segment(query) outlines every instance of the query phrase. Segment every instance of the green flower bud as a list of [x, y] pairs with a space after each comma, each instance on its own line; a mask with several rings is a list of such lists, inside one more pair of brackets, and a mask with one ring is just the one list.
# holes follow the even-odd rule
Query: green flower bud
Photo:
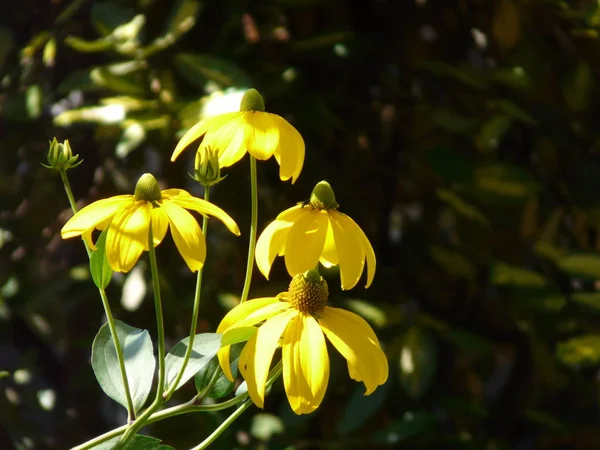
[[200, 148], [196, 154], [195, 162], [194, 179], [204, 186], [208, 187], [218, 183], [226, 177], [220, 177], [219, 152], [207, 146]]
[[47, 156], [47, 158], [49, 165], [41, 164], [45, 167], [61, 171], [62, 170], [67, 170], [78, 166], [83, 160], [78, 161], [79, 155], [73, 155], [68, 139], [63, 142], [65, 143], [59, 143], [55, 137], [52, 141], [49, 142], [49, 150]]
[[311, 194], [309, 203], [313, 208], [321, 210], [325, 210], [334, 209], [338, 207], [338, 205], [336, 201], [335, 194], [330, 184], [326, 181], [320, 181], [314, 188]]
[[252, 89], [247, 90], [242, 99], [240, 105], [240, 112], [256, 111], [263, 112], [265, 111], [265, 107], [263, 98], [257, 90], [252, 88]]
[[161, 191], [158, 183], [156, 179], [151, 173], [146, 173], [141, 176], [136, 184], [135, 189], [135, 196], [136, 200], [142, 200], [152, 202], [160, 200], [162, 197]]

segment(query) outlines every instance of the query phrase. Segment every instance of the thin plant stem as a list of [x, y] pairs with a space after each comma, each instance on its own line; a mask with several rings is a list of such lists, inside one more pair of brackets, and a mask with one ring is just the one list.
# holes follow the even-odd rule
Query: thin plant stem
[[[128, 422], [135, 420], [135, 411], [132, 399], [126, 370], [125, 366], [123, 350], [116, 330], [116, 326], [105, 290], [98, 287], [98, 289], [102, 302], [112, 339], [114, 344], [121, 376], [124, 387], [128, 414]], [[70, 185], [67, 175], [65, 170], [60, 170], [61, 179], [72, 210], [74, 214], [78, 211], [77, 207]], [[91, 251], [84, 239], [83, 241], [88, 257], [91, 257]]]
[[130, 425], [120, 441], [118, 447], [122, 447], [138, 432], [140, 428], [146, 424], [150, 416], [162, 405], [165, 379], [165, 345], [164, 328], [160, 286], [157, 261], [153, 238], [153, 227], [152, 220], [149, 227], [148, 240], [148, 244], [150, 261], [157, 327], [158, 357], [158, 382], [156, 396], [152, 404]]
[[[202, 442], [197, 446], [192, 448], [191, 450], [202, 450], [208, 447], [213, 442], [253, 403], [251, 399], [248, 399], [239, 407], [226, 419]], [[270, 386], [281, 373], [282, 367], [281, 360], [273, 370], [273, 377], [267, 382], [267, 386]]]
[[241, 304], [247, 300], [251, 283], [252, 275], [254, 264], [254, 259], [256, 243], [257, 226], [258, 218], [258, 195], [257, 176], [256, 159], [250, 155], [251, 195], [251, 219], [249, 243], [248, 256], [245, 280], [240, 300]]
[[[183, 375], [192, 353], [198, 318], [201, 295], [201, 291], [203, 275], [203, 267], [198, 270], [195, 291], [195, 292], [189, 338], [185, 355], [180, 369], [171, 387], [165, 392], [164, 397], [165, 401], [169, 399], [175, 391]], [[202, 230], [205, 240], [206, 240], [208, 217], [204, 214], [202, 222]], [[208, 202], [210, 197], [209, 192], [209, 188], [207, 185], [204, 190], [204, 199]]]

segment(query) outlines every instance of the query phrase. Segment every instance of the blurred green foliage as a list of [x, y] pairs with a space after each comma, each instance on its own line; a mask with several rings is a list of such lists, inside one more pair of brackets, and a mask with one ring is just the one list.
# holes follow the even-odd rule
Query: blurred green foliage
[[[201, 192], [191, 178], [193, 152], [175, 164], [168, 162], [180, 133], [251, 85], [263, 92], [268, 110], [287, 117], [304, 136], [307, 146], [305, 169], [295, 186], [280, 183], [275, 161], [259, 165], [260, 229], [287, 207], [306, 199], [316, 181], [330, 180], [342, 209], [361, 225], [375, 247], [379, 266], [372, 288], [340, 292], [336, 271], [327, 271], [332, 303], [360, 313], [376, 328], [390, 361], [391, 379], [368, 398], [348, 376], [345, 363], [333, 350], [330, 386], [323, 405], [312, 416], [293, 416], [277, 382], [262, 411], [252, 407], [212, 447], [217, 448], [313, 448], [594, 449], [600, 439], [600, 233], [600, 138], [597, 130], [600, 6], [598, 0], [409, 0], [405, 1], [283, 0], [206, 2], [142, 0], [22, 0], [17, 8], [5, 1], [0, 8], [0, 449], [68, 448], [125, 422], [125, 409], [101, 394], [90, 365], [91, 342], [103, 322], [102, 308], [89, 274], [87, 258], [81, 242], [60, 240], [59, 230], [71, 213], [58, 175], [42, 167], [50, 139], [68, 140], [85, 163], [69, 173], [80, 205], [111, 195], [131, 192], [139, 174], [152, 171], [164, 186]], [[199, 332], [213, 331], [226, 310], [234, 304], [243, 282], [249, 205], [247, 159], [222, 173], [227, 176], [210, 197], [234, 217], [245, 234], [235, 241], [216, 225], [211, 228]], [[162, 276], [168, 347], [187, 335], [194, 281], [167, 239], [158, 252]], [[130, 274], [115, 275], [108, 289], [116, 318], [155, 334], [147, 264], [141, 263]], [[188, 415], [151, 425], [149, 432], [177, 450], [197, 444], [226, 416]], [[282, 263], [276, 263], [269, 284], [256, 273], [250, 296], [272, 295], [285, 289], [289, 279]], [[196, 392], [191, 382], [176, 395], [184, 401]]]

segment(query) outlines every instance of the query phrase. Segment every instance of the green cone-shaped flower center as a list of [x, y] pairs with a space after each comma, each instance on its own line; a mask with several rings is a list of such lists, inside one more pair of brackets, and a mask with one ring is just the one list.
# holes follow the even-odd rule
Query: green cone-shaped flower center
[[311, 194], [310, 200], [310, 204], [313, 208], [321, 210], [325, 210], [334, 209], [338, 207], [333, 189], [327, 181], [320, 181], [314, 188]]
[[308, 270], [310, 271], [295, 275], [290, 283], [288, 291], [288, 302], [296, 309], [302, 312], [306, 312], [312, 314], [318, 313], [326, 306], [328, 298], [328, 287], [326, 282], [319, 274], [316, 270]]
[[242, 99], [240, 105], [240, 112], [256, 111], [265, 112], [265, 107], [263, 98], [261, 95], [256, 89], [252, 88], [252, 89], [247, 90]]
[[160, 189], [158, 183], [156, 179], [153, 175], [149, 173], [144, 173], [139, 179], [136, 185], [135, 190], [135, 198], [138, 200], [142, 200], [150, 202], [158, 201], [162, 198]]

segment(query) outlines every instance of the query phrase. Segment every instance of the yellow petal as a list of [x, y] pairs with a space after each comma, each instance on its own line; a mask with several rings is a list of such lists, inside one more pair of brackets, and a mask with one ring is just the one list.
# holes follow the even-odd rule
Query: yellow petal
[[256, 334], [247, 342], [242, 351], [238, 363], [239, 370], [246, 382], [249, 396], [256, 405], [257, 406], [262, 409], [264, 406], [264, 397], [260, 397], [258, 394], [258, 390], [255, 376], [255, 372], [253, 363], [254, 359], [254, 355], [256, 352]]
[[245, 137], [246, 149], [251, 155], [260, 160], [267, 160], [274, 154], [278, 147], [280, 141], [279, 130], [272, 117], [273, 115], [265, 112], [255, 111], [249, 111], [244, 113], [244, 119], [246, 123], [245, 132]]
[[[228, 312], [222, 320], [217, 329], [217, 333], [225, 333], [230, 327], [233, 328], [237, 326], [252, 326], [278, 313], [282, 307], [287, 307], [275, 297], [263, 298], [250, 300], [238, 305]], [[233, 382], [233, 376], [230, 369], [230, 346], [224, 346], [219, 351], [217, 355], [222, 369], [229, 380]], [[243, 320], [249, 325], [239, 325]], [[270, 307], [277, 304], [275, 308]]]
[[163, 198], [167, 199], [183, 208], [196, 211], [203, 215], [211, 215], [223, 222], [230, 231], [238, 236], [240, 235], [240, 231], [235, 221], [223, 210], [217, 206], [209, 202], [192, 196], [186, 191], [177, 189], [171, 189], [162, 191]]
[[195, 272], [203, 266], [206, 256], [206, 246], [204, 236], [195, 218], [187, 211], [176, 203], [171, 199], [163, 199], [161, 207], [168, 217], [172, 236], [178, 250], [191, 271]]
[[[152, 219], [153, 241], [154, 247], [157, 247], [162, 241], [167, 232], [168, 228], [169, 221], [165, 211], [159, 207], [157, 208], [153, 208], [151, 213], [152, 215]], [[149, 249], [147, 244], [144, 250], [148, 251]]]
[[308, 208], [304, 208], [301, 215], [297, 218], [294, 224], [289, 231], [285, 246], [285, 261], [288, 272], [291, 276], [301, 273], [314, 268], [318, 263], [324, 247], [328, 224], [328, 217], [326, 211], [319, 211]]
[[137, 201], [119, 210], [111, 222], [108, 229], [106, 241], [106, 255], [110, 265], [113, 270], [119, 272], [128, 272], [135, 264], [143, 251], [147, 246], [151, 214], [151, 204], [145, 201]]
[[287, 237], [292, 224], [291, 222], [275, 220], [266, 227], [259, 237], [256, 244], [255, 257], [258, 268], [268, 281], [271, 267], [276, 256], [282, 254], [284, 250]]
[[347, 215], [334, 211], [329, 211], [329, 218], [332, 229], [339, 261], [341, 281], [342, 289], [346, 290], [354, 287], [357, 283], [363, 271], [365, 262], [365, 256], [360, 237], [357, 231], [358, 226]]
[[277, 216], [276, 220], [292, 222], [296, 221], [299, 216], [300, 218], [305, 208], [301, 203], [294, 206], [283, 211]]
[[284, 336], [282, 347], [283, 375], [286, 394], [291, 407], [296, 414], [305, 414], [313, 412], [321, 404], [327, 388], [329, 376], [329, 361], [325, 339], [322, 331], [315, 319], [310, 315], [302, 313], [290, 322]]
[[222, 126], [218, 131], [207, 134], [198, 151], [203, 151], [203, 147], [208, 146], [212, 149], [218, 151], [219, 159], [219, 164], [221, 168], [231, 166], [242, 158], [246, 152], [245, 137], [245, 123], [243, 114], [239, 114]]
[[231, 113], [227, 113], [216, 116], [210, 117], [201, 121], [189, 129], [179, 141], [171, 157], [171, 161], [174, 161], [185, 148], [197, 139], [201, 137], [209, 131], [214, 130], [216, 131], [220, 127], [236, 116], [240, 114], [239, 112], [235, 112]]
[[[365, 287], [368, 288], [371, 284], [374, 278], [376, 267], [376, 259], [375, 254], [370, 242], [365, 234], [361, 228], [355, 223], [357, 229], [357, 233], [361, 242], [362, 247], [366, 257], [367, 265], [367, 281]], [[348, 217], [351, 221], [353, 220], [349, 217]]]
[[339, 264], [339, 260], [332, 228], [331, 223], [328, 224], [327, 234], [324, 247], [321, 256], [320, 261], [324, 266], [328, 268]]
[[119, 209], [131, 204], [135, 201], [133, 195], [121, 195], [99, 200], [88, 205], [76, 213], [63, 227], [61, 231], [61, 236], [65, 239], [81, 235], [86, 232], [91, 233], [100, 224], [109, 220], [116, 214]]
[[373, 330], [366, 321], [354, 313], [341, 309], [329, 307], [325, 307], [318, 319], [321, 328], [329, 340], [344, 357], [347, 361], [351, 378], [364, 382], [366, 389], [366, 395], [372, 394], [376, 387], [384, 383], [388, 377], [388, 361]]
[[305, 156], [305, 145], [302, 137], [296, 129], [283, 118], [275, 114], [271, 114], [272, 119], [279, 132], [279, 146], [275, 154], [277, 161], [280, 165], [280, 179], [285, 181], [291, 178], [294, 184], [302, 170]]
[[[249, 366], [252, 367], [254, 372], [253, 377], [256, 383], [256, 392], [261, 401], [264, 402], [265, 387], [274, 352], [279, 344], [279, 340], [292, 318], [298, 315], [298, 310], [292, 309], [281, 313], [267, 320], [264, 324], [260, 326], [256, 334], [255, 351], [249, 358]], [[244, 377], [245, 367], [239, 366]]]

